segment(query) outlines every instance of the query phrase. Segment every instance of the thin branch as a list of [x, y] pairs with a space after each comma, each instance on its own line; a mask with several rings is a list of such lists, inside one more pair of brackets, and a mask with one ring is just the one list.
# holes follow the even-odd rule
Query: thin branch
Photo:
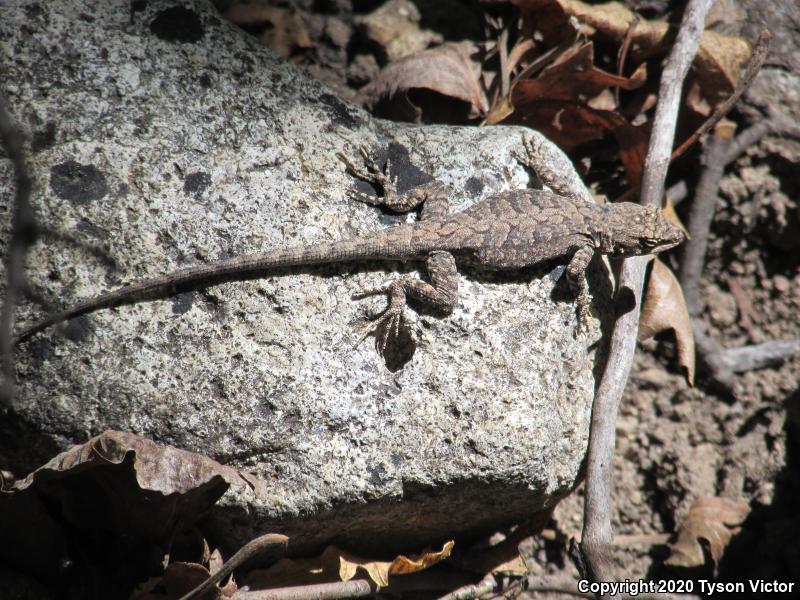
[[[640, 21], [639, 15], [635, 15], [628, 25], [623, 42], [618, 52], [617, 61], [617, 73], [620, 77], [624, 77], [624, 67], [631, 44], [633, 40], [633, 34]], [[619, 107], [620, 99], [620, 86], [614, 87], [615, 104]]]
[[[626, 297], [632, 301], [632, 309], [618, 318], [610, 340], [609, 357], [593, 405], [587, 466], [586, 498], [584, 508], [584, 522], [580, 547], [589, 578], [595, 581], [612, 581], [607, 555], [612, 542], [610, 486], [615, 439], [616, 415], [632, 363], [635, 347], [646, 258], [636, 257], [623, 261], [617, 297], [617, 306]], [[714, 0], [689, 0], [675, 42], [662, 75], [656, 112], [642, 180], [641, 203], [647, 206], [660, 206], [664, 193], [665, 180], [674, 138], [683, 82], [700, 43], [706, 15]]]
[[508, 63], [508, 45], [509, 29], [506, 25], [501, 32], [497, 41], [499, 57], [500, 81], [500, 98], [507, 98], [510, 88], [510, 73]]
[[777, 365], [792, 357], [800, 352], [800, 339], [778, 340], [736, 348], [726, 349], [719, 346], [706, 332], [698, 320], [694, 319], [692, 323], [695, 340], [699, 354], [709, 370], [712, 379], [725, 388], [732, 388], [734, 374]]
[[749, 87], [765, 61], [769, 47], [770, 33], [765, 30], [760, 35], [744, 73], [738, 82], [732, 94], [724, 102], [717, 106], [709, 119], [693, 134], [682, 143], [672, 154], [672, 159], [679, 157], [705, 133], [711, 130], [731, 109], [745, 90]]
[[239, 592], [234, 595], [233, 600], [336, 600], [346, 598], [362, 597], [372, 595], [375, 590], [374, 586], [369, 581], [362, 579], [357, 579], [344, 582], [336, 582], [301, 586], [278, 588], [267, 590]]
[[473, 600], [494, 592], [498, 591], [498, 581], [491, 573], [482, 580], [476, 584], [464, 586], [445, 595], [440, 597], [439, 600]]
[[34, 243], [37, 233], [35, 218], [30, 202], [32, 184], [23, 155], [22, 142], [22, 135], [15, 125], [4, 98], [0, 97], [0, 139], [14, 167], [16, 180], [16, 192], [12, 219], [11, 234], [6, 261], [6, 285], [5, 300], [0, 317], [0, 356], [2, 385], [0, 385], [0, 404], [7, 404], [12, 398], [14, 389], [13, 356], [13, 342], [12, 337], [17, 298], [25, 283], [24, 275], [25, 259], [28, 247]]
[[191, 600], [198, 597], [227, 577], [235, 570], [257, 556], [272, 553], [284, 552], [288, 543], [288, 538], [283, 535], [270, 533], [257, 537], [244, 545], [216, 572], [203, 582], [179, 599], [182, 600]]
[[701, 310], [699, 285], [705, 259], [710, 228], [717, 202], [717, 191], [725, 169], [724, 158], [728, 155], [732, 141], [728, 138], [713, 136], [707, 140], [702, 156], [703, 170], [698, 183], [689, 215], [687, 227], [689, 234], [689, 238], [684, 245], [679, 277], [689, 315], [694, 319]]

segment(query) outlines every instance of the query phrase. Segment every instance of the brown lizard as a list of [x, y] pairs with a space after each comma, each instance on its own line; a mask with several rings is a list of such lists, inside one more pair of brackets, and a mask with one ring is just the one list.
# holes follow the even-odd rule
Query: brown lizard
[[[448, 209], [448, 189], [437, 179], [415, 187], [403, 194], [397, 194], [394, 180], [373, 161], [363, 148], [367, 169], [357, 167], [344, 160], [353, 175], [377, 184], [384, 190], [383, 198], [355, 192], [354, 197], [363, 202], [401, 212], [422, 206], [418, 222], [371, 232], [354, 238], [298, 247], [282, 248], [182, 268], [160, 276], [143, 280], [77, 303], [23, 328], [14, 339], [19, 342], [52, 325], [89, 312], [154, 297], [167, 297], [176, 290], [192, 284], [208, 284], [227, 278], [258, 274], [285, 267], [366, 260], [424, 260], [430, 282], [406, 276], [354, 294], [353, 300], [380, 294], [388, 296], [388, 306], [372, 326], [379, 336], [379, 348], [383, 351], [391, 334], [396, 337], [408, 295], [449, 313], [456, 305], [458, 293], [457, 262], [489, 269], [517, 269], [556, 259], [567, 260], [566, 277], [576, 296], [580, 327], [588, 322], [588, 292], [584, 273], [595, 252], [619, 257], [656, 253], [680, 244], [685, 237], [681, 230], [669, 222], [657, 208], [646, 208], [634, 203], [592, 204], [582, 199], [557, 195], [547, 191], [527, 189], [495, 193], [459, 213], [451, 214]], [[520, 160], [534, 166], [524, 156], [516, 156]]]

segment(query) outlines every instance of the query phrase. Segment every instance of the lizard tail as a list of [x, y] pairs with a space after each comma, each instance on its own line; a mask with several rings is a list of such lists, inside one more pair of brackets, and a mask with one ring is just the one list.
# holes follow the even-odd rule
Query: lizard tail
[[75, 317], [101, 309], [134, 303], [142, 300], [168, 297], [202, 282], [212, 284], [238, 277], [253, 277], [268, 271], [285, 267], [345, 262], [363, 259], [404, 258], [404, 252], [393, 252], [391, 256], [386, 255], [382, 235], [373, 235], [342, 241], [321, 243], [309, 246], [273, 250], [262, 253], [240, 256], [182, 268], [170, 273], [139, 281], [79, 302], [63, 310], [50, 314], [19, 331], [12, 341], [16, 344], [53, 325]]

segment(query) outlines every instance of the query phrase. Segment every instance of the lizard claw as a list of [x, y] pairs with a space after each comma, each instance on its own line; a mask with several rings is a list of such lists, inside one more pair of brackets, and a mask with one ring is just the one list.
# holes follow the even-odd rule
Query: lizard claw
[[[390, 177], [391, 161], [387, 158], [384, 168], [380, 166], [370, 151], [365, 145], [361, 145], [358, 149], [364, 160], [366, 168], [354, 165], [344, 154], [340, 153], [338, 155], [340, 159], [344, 162], [347, 170], [350, 174], [363, 180], [380, 186], [383, 190], [385, 197], [393, 197], [396, 195], [397, 181], [397, 177]], [[354, 199], [374, 205], [379, 205], [381, 200], [360, 192], [356, 192], [352, 194]]]
[[376, 348], [383, 355], [390, 339], [399, 339], [400, 326], [404, 319], [403, 314], [406, 301], [406, 296], [401, 280], [392, 280], [379, 287], [356, 292], [351, 297], [356, 300], [363, 299], [373, 295], [388, 294], [389, 300], [387, 308], [381, 313], [375, 316], [364, 328], [355, 346], [357, 346], [373, 332], [376, 337]]

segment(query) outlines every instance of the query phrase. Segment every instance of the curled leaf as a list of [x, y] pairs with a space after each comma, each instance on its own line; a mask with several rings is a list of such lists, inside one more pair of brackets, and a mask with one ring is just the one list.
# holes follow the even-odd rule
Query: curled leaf
[[644, 298], [638, 333], [639, 342], [645, 340], [665, 330], [673, 329], [675, 333], [678, 363], [683, 368], [688, 385], [693, 385], [695, 368], [695, 351], [694, 338], [690, 319], [680, 284], [670, 269], [656, 257], [651, 261], [652, 267]]
[[231, 5], [224, 15], [230, 21], [249, 32], [257, 34], [260, 42], [282, 56], [288, 59], [296, 50], [305, 50], [314, 46], [301, 18], [293, 9], [276, 7], [260, 3], [246, 3], [238, 2]]
[[339, 574], [342, 581], [347, 581], [353, 578], [359, 568], [364, 570], [379, 587], [387, 587], [389, 583], [389, 575], [400, 575], [414, 573], [425, 569], [449, 557], [454, 546], [454, 541], [447, 541], [439, 551], [426, 551], [418, 555], [407, 556], [399, 555], [392, 562], [366, 560], [339, 550]]
[[364, 31], [365, 36], [382, 48], [389, 62], [395, 61], [423, 50], [433, 43], [439, 43], [443, 41], [442, 35], [430, 30], [420, 28], [421, 15], [416, 5], [409, 0], [389, 0], [364, 17], [357, 18], [356, 21]]
[[681, 525], [676, 542], [670, 545], [671, 553], [665, 563], [671, 566], [690, 567], [702, 566], [705, 561], [702, 547], [698, 541], [702, 539], [708, 542], [711, 558], [717, 564], [732, 536], [739, 532], [739, 527], [748, 515], [749, 506], [729, 499], [718, 497], [701, 497], [694, 502]]
[[[444, 43], [433, 49], [423, 51], [387, 65], [374, 80], [359, 91], [359, 100], [377, 115], [415, 121], [436, 119], [449, 122], [463, 118], [475, 118], [486, 113], [488, 109], [488, 103], [480, 83], [481, 64], [471, 58], [479, 51], [473, 42]], [[454, 113], [454, 103], [461, 103], [464, 115]]]
[[388, 587], [390, 575], [402, 575], [421, 571], [449, 557], [454, 545], [454, 541], [447, 541], [439, 551], [425, 551], [418, 555], [406, 556], [400, 555], [390, 562], [363, 558], [333, 546], [328, 546], [319, 557], [305, 559], [282, 559], [267, 569], [252, 572], [245, 581], [245, 585], [257, 589], [303, 585], [326, 582], [341, 581], [348, 581], [354, 578], [360, 570], [364, 571], [375, 584], [381, 587]]
[[[635, 24], [636, 14], [619, 1], [593, 5], [577, 0], [512, 0], [520, 8], [524, 17], [546, 36], [557, 38], [561, 36], [566, 28], [568, 19], [573, 16], [582, 24], [584, 34], [591, 35], [596, 32], [621, 43], [627, 35], [631, 35], [630, 60], [634, 65], [651, 57], [665, 54], [671, 45], [674, 34], [673, 26], [663, 21], [649, 21], [641, 19]], [[709, 103], [714, 106], [729, 96], [739, 79], [741, 66], [751, 57], [752, 49], [747, 41], [740, 37], [723, 35], [712, 31], [704, 31], [694, 62], [694, 75]]]

